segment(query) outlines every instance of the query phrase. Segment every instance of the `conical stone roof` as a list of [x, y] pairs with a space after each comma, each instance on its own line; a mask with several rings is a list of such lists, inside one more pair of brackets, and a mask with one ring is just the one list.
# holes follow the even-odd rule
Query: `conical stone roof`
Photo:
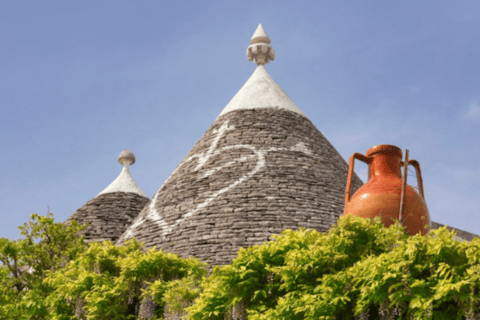
[[108, 240], [115, 241], [119, 238], [138, 215], [145, 206], [149, 200], [130, 175], [129, 168], [135, 161], [133, 153], [124, 149], [117, 160], [124, 166], [119, 176], [105, 189], [101, 192], [93, 199], [80, 208], [64, 222], [67, 223], [74, 219], [80, 224], [89, 223], [88, 227], [84, 230], [87, 241], [101, 241]]
[[[184, 256], [194, 256], [209, 262], [210, 266], [230, 263], [236, 255], [239, 248], [259, 244], [285, 229], [310, 228], [326, 232], [343, 213], [348, 165], [335, 149], [266, 71], [264, 64], [274, 59], [273, 48], [268, 44], [270, 40], [260, 25], [255, 34], [247, 53], [248, 60], [255, 60], [259, 67], [186, 156], [119, 240], [118, 244], [132, 237], [144, 242], [147, 247], [157, 246]], [[355, 174], [352, 185], [355, 190], [363, 184]], [[254, 38], [259, 34], [260, 40]]]

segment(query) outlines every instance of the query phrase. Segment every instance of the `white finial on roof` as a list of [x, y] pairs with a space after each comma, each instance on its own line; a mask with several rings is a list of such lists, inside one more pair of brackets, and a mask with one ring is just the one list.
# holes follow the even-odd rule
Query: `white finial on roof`
[[133, 153], [129, 150], [123, 150], [120, 154], [118, 158], [118, 162], [123, 165], [125, 166], [129, 166], [134, 164], [135, 162], [135, 157]]
[[220, 114], [219, 117], [229, 112], [244, 109], [275, 108], [276, 107], [298, 113], [304, 116], [305, 115], [268, 73], [264, 65], [275, 58], [274, 50], [269, 44], [271, 42], [260, 23], [250, 41], [251, 45], [247, 48], [247, 57], [249, 61], [255, 60], [257, 67], [253, 74], [227, 105]]
[[103, 194], [115, 192], [130, 192], [145, 196], [144, 192], [139, 188], [131, 176], [129, 170], [129, 166], [135, 164], [135, 156], [131, 151], [127, 150], [123, 150], [120, 154], [118, 158], [118, 162], [124, 166], [119, 176], [105, 189], [96, 196]]
[[271, 41], [266, 33], [263, 28], [260, 23], [250, 41], [251, 45], [247, 49], [247, 59], [250, 61], [255, 60], [256, 65], [263, 65], [267, 64], [271, 60], [273, 61], [275, 57], [275, 53], [274, 49], [270, 45]]

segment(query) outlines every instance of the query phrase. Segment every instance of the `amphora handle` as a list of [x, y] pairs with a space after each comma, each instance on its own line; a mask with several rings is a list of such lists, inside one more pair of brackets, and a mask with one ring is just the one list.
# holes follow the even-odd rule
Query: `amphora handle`
[[349, 162], [349, 170], [347, 179], [347, 183], [345, 197], [345, 206], [350, 201], [351, 195], [351, 184], [353, 176], [354, 170], [354, 160], [357, 159], [369, 165], [368, 179], [370, 179], [370, 164], [372, 160], [372, 157], [368, 157], [362, 154], [358, 153], [355, 153], [350, 157]]
[[[425, 200], [424, 190], [423, 185], [423, 181], [420, 166], [419, 162], [415, 160], [408, 160], [408, 165], [411, 165], [415, 168], [417, 180], [417, 184], [419, 192], [423, 199]], [[401, 166], [404, 166], [404, 161], [401, 161]]]

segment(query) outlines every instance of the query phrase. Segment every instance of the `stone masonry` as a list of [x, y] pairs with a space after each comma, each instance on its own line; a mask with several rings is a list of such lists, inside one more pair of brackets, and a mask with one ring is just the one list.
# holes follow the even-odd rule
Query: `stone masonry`
[[[134, 236], [148, 247], [156, 246], [178, 254], [183, 257], [194, 256], [209, 262], [210, 266], [228, 264], [235, 258], [239, 248], [263, 243], [273, 234], [279, 234], [282, 230], [303, 227], [326, 232], [343, 213], [345, 188], [348, 171], [348, 165], [336, 150], [307, 118], [295, 112], [277, 108], [262, 108], [232, 111], [218, 117], [212, 125], [192, 149], [119, 240], [118, 244]], [[353, 181], [353, 193], [363, 184], [355, 174]]]
[[87, 241], [102, 241], [107, 240], [116, 241], [122, 234], [148, 202], [148, 198], [132, 192], [113, 192], [99, 195], [80, 208], [64, 222], [67, 223], [74, 219], [80, 224], [89, 223], [89, 226], [84, 230]]

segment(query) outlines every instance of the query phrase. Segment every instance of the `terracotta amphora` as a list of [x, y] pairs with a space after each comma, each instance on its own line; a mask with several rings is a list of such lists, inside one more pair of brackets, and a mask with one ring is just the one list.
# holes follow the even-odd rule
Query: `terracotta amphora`
[[[395, 220], [401, 220], [406, 227], [406, 231], [411, 235], [428, 233], [430, 224], [430, 216], [425, 202], [420, 167], [418, 161], [406, 159], [407, 165], [413, 165], [416, 170], [418, 188], [420, 194], [412, 187], [406, 184], [406, 176], [401, 173], [401, 169], [404, 165], [401, 148], [391, 145], [378, 145], [369, 149], [365, 155], [355, 153], [350, 157], [348, 178], [346, 191], [344, 216], [349, 214], [362, 217], [374, 218], [381, 215], [383, 224], [387, 227], [393, 224]], [[350, 197], [351, 185], [355, 158], [364, 162], [369, 165], [368, 181]], [[402, 218], [400, 219], [400, 212], [402, 212]]]

